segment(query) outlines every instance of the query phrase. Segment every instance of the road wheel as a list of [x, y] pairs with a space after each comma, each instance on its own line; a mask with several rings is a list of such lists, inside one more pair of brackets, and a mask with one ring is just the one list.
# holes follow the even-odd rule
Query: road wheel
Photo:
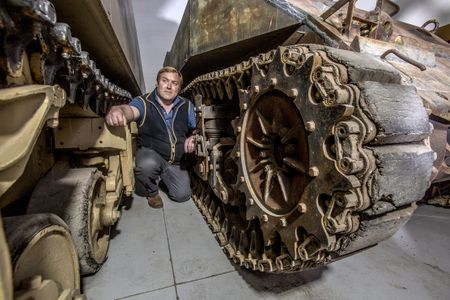
[[4, 218], [6, 236], [10, 250], [13, 267], [13, 281], [15, 293], [14, 299], [35, 299], [39, 300], [74, 299], [85, 299], [84, 296], [79, 295], [80, 281], [79, 265], [74, 244], [67, 226], [60, 218], [52, 214], [35, 214]]
[[37, 213], [50, 212], [55, 214], [62, 218], [68, 225], [72, 234], [76, 247], [80, 263], [80, 270], [82, 275], [90, 274], [95, 272], [100, 268], [106, 257], [109, 244], [110, 232], [110, 227], [120, 215], [114, 214], [115, 219], [112, 223], [105, 217], [106, 213], [106, 197], [105, 182], [103, 177], [97, 169], [93, 168], [69, 168], [61, 164], [57, 164], [39, 183], [36, 187], [30, 200], [27, 213]]

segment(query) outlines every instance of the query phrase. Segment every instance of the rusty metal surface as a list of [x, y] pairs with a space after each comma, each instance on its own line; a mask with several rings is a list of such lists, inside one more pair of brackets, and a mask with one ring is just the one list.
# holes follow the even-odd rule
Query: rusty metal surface
[[[191, 57], [195, 57], [213, 50], [235, 44], [241, 43], [255, 37], [289, 27], [298, 23], [294, 18], [270, 5], [272, 4], [259, 0], [242, 1], [236, 0], [218, 1], [210, 0], [191, 0], [188, 3], [173, 45], [170, 51], [166, 56], [164, 64], [173, 66], [179, 69], [183, 69]], [[235, 53], [238, 52], [242, 55], [247, 55], [245, 48], [239, 47], [231, 51]], [[292, 29], [289, 34], [284, 38], [287, 38], [293, 31]], [[278, 44], [284, 40], [277, 41]]]
[[[194, 199], [226, 254], [236, 263], [247, 268], [264, 272], [286, 272], [303, 270], [331, 262], [339, 256], [353, 252], [387, 238], [407, 220], [415, 208], [401, 209], [420, 199], [427, 189], [433, 161], [433, 153], [428, 145], [424, 144], [430, 133], [427, 115], [414, 89], [400, 85], [400, 76], [394, 70], [367, 56], [311, 45], [282, 47], [222, 70], [202, 75], [189, 84], [183, 92], [196, 99], [199, 135], [197, 139], [199, 155], [194, 182]], [[365, 235], [359, 228], [361, 221], [374, 233]], [[208, 124], [219, 119], [228, 119], [228, 127], [224, 122]], [[414, 181], [413, 188], [403, 189], [410, 181]], [[381, 219], [385, 213], [395, 217]], [[380, 221], [367, 222], [367, 218]], [[402, 115], [394, 119], [394, 113]], [[398, 223], [398, 215], [403, 221]]]
[[[327, 263], [386, 239], [408, 220], [415, 208], [414, 203], [422, 198], [448, 199], [450, 151], [448, 143], [450, 80], [450, 47], [430, 25], [423, 28], [399, 22], [392, 18], [400, 8], [390, 1], [377, 1], [373, 12], [357, 9], [353, 0], [259, 0], [247, 5], [230, 0], [219, 3], [193, 0], [189, 4], [183, 22], [166, 63], [175, 63], [187, 77], [185, 93], [196, 100], [198, 136], [193, 198], [225, 252], [234, 262], [249, 269], [267, 272], [283, 272], [296, 271]], [[285, 18], [294, 24], [284, 29], [266, 26], [271, 17], [255, 20], [250, 17], [269, 7], [280, 19]]]

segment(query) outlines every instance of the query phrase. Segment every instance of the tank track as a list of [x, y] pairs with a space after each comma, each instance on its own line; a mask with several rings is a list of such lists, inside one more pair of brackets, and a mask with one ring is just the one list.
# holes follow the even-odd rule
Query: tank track
[[90, 109], [98, 115], [104, 115], [110, 106], [129, 102], [131, 94], [113, 83], [105, 76], [90, 57], [89, 53], [83, 50], [79, 39], [72, 36], [70, 25], [56, 22], [56, 12], [52, 3], [46, 0], [40, 1], [7, 1], [0, 5], [0, 88], [4, 88], [35, 84], [53, 85], [58, 84], [66, 91], [68, 102], [77, 104], [86, 110]]
[[320, 266], [373, 245], [389, 237], [407, 221], [427, 189], [435, 156], [429, 145], [430, 126], [427, 114], [414, 87], [401, 85], [400, 75], [390, 67], [362, 54], [314, 45], [295, 45], [276, 49], [225, 69], [199, 76], [183, 90], [183, 94], [195, 99], [197, 115], [197, 150], [198, 158], [193, 179], [193, 199], [227, 256], [238, 265], [263, 272], [293, 272]]

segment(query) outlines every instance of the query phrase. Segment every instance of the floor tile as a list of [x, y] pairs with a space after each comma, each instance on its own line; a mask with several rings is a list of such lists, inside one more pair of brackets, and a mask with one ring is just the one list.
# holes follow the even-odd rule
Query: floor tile
[[[325, 267], [296, 274], [286, 274], [282, 275], [254, 273], [239, 269], [235, 272], [178, 285], [178, 292], [181, 299], [303, 299], [401, 299], [450, 299], [450, 273], [446, 269], [450, 255], [448, 226], [439, 225], [442, 220], [442, 216], [447, 216], [446, 220], [450, 219], [450, 210], [430, 214], [428, 208], [419, 208], [418, 215], [414, 215], [411, 221], [391, 238], [370, 249], [333, 263]], [[416, 243], [411, 246], [411, 240]]]
[[203, 278], [212, 275], [234, 270], [235, 269], [223, 253], [204, 220], [192, 200], [182, 203], [178, 203], [171, 201], [163, 194], [165, 205], [164, 209], [174, 268], [175, 278], [177, 283]]
[[177, 300], [176, 295], [175, 288], [173, 285], [172, 287], [164, 288], [149, 292], [131, 296], [122, 298], [115, 300], [159, 300], [163, 299], [164, 300]]
[[108, 300], [122, 298], [135, 300], [146, 299], [176, 299], [172, 270], [166, 236], [166, 229], [169, 241], [179, 299], [363, 299], [367, 300], [387, 298], [398, 299], [450, 299], [450, 237], [448, 229], [450, 210], [426, 206], [421, 206], [407, 224], [391, 238], [368, 250], [333, 263], [326, 267], [294, 274], [264, 274], [240, 269], [231, 264], [223, 254], [193, 202], [175, 203], [170, 201], [163, 192], [164, 210], [149, 209], [143, 198], [136, 197], [131, 208], [123, 211], [123, 217], [117, 227], [119, 233], [112, 239], [108, 260], [102, 270], [94, 276], [83, 279], [85, 293], [89, 299]]
[[[179, 285], [177, 287], [180, 300], [208, 300], [251, 299], [309, 299], [308, 289], [299, 288], [293, 289], [292, 285], [297, 283], [299, 276], [288, 275], [284, 276], [274, 275], [262, 276], [258, 273], [252, 274], [249, 272], [238, 272], [234, 271], [229, 273], [211, 277], [200, 280]], [[267, 287], [259, 289], [252, 286], [252, 284], [260, 285], [262, 281], [266, 281]], [[290, 281], [291, 285], [286, 288], [286, 280]]]
[[450, 209], [439, 208], [427, 205], [421, 205], [417, 210], [411, 220], [388, 241], [393, 243], [405, 253], [416, 261], [437, 269], [440, 269], [450, 274]]
[[111, 241], [107, 261], [99, 272], [93, 276], [83, 278], [83, 290], [88, 299], [97, 300], [108, 300], [149, 291], [173, 285], [173, 278], [162, 210], [150, 209], [144, 198], [135, 196], [129, 209], [122, 208], [122, 216], [116, 228], [117, 233]]

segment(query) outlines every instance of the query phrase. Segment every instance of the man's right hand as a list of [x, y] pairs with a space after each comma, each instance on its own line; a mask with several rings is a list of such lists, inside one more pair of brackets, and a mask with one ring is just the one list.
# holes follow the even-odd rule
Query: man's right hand
[[127, 123], [137, 119], [139, 116], [139, 112], [137, 108], [132, 106], [126, 105], [120, 105], [118, 106], [112, 106], [107, 114], [105, 118], [106, 119], [106, 123], [111, 126], [127, 126]]
[[121, 107], [116, 106], [112, 106], [105, 118], [106, 119], [106, 123], [111, 126], [126, 126], [127, 124], [127, 120], [125, 114], [122, 109]]

